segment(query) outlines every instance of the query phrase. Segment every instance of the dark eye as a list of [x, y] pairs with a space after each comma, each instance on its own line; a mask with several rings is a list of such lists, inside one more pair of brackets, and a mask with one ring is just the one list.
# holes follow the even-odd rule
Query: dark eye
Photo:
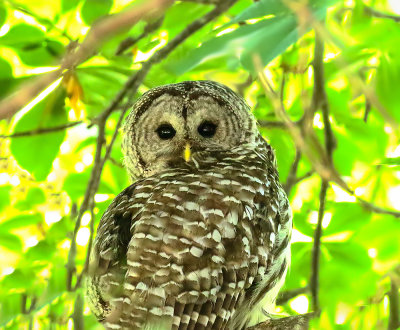
[[209, 121], [206, 121], [199, 125], [198, 129], [198, 133], [202, 136], [206, 138], [210, 138], [214, 136], [216, 132], [217, 126], [217, 125]]
[[163, 124], [159, 126], [156, 131], [159, 137], [164, 140], [172, 139], [175, 136], [176, 132], [174, 128], [169, 124]]

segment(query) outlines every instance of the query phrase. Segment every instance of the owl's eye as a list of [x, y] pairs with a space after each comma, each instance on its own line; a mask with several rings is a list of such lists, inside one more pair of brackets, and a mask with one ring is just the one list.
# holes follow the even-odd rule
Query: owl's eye
[[202, 136], [206, 138], [210, 138], [214, 136], [216, 132], [217, 126], [217, 125], [209, 121], [204, 121], [203, 123], [199, 125], [198, 129], [198, 133]]
[[169, 124], [163, 124], [159, 126], [156, 131], [158, 135], [162, 140], [166, 140], [171, 139], [175, 136], [176, 132], [174, 128]]

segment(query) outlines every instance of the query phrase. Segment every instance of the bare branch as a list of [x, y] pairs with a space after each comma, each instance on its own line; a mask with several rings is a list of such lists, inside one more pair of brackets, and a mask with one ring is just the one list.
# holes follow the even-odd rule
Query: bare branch
[[148, 23], [144, 29], [144, 30], [139, 36], [135, 38], [129, 37], [123, 40], [119, 45], [115, 53], [115, 55], [121, 55], [128, 49], [133, 46], [142, 39], [146, 37], [160, 27], [161, 27], [164, 18], [164, 14], [162, 16], [153, 22]]
[[76, 239], [78, 231], [80, 227], [82, 218], [85, 211], [89, 209], [92, 210], [94, 206], [94, 202], [93, 197], [98, 188], [99, 182], [99, 178], [101, 174], [102, 168], [100, 168], [102, 151], [103, 144], [105, 141], [105, 130], [106, 120], [98, 124], [98, 130], [99, 128], [97, 139], [95, 156], [94, 161], [94, 165], [92, 169], [90, 178], [86, 190], [83, 201], [78, 213], [71, 241], [71, 244], [68, 255], [67, 268], [67, 290], [71, 291], [75, 290], [80, 283], [78, 280], [75, 286], [72, 285], [75, 272], [76, 272], [75, 260], [76, 254]]
[[287, 303], [290, 300], [302, 294], [309, 292], [309, 287], [307, 286], [305, 287], [301, 287], [296, 289], [280, 292], [276, 302], [277, 305], [283, 305]]
[[368, 117], [372, 107], [370, 102], [366, 97], [365, 102], [365, 110], [363, 118], [363, 121], [366, 123], [368, 119]]
[[311, 170], [307, 172], [301, 176], [297, 177], [296, 180], [295, 184], [296, 184], [312, 176], [315, 172], [312, 170]]
[[262, 120], [258, 120], [259, 127], [260, 126], [266, 128], [280, 128], [285, 129], [286, 127], [285, 123], [280, 121], [274, 121]]
[[390, 305], [389, 319], [388, 330], [394, 330], [399, 328], [400, 326], [400, 307], [399, 288], [393, 278], [391, 278], [391, 288], [388, 294], [389, 301]]
[[17, 132], [9, 135], [0, 135], [0, 138], [15, 138], [22, 137], [31, 136], [50, 133], [67, 129], [84, 123], [83, 121], [75, 121], [77, 122], [72, 122], [62, 125], [53, 127], [37, 129], [35, 130], [21, 132]]
[[284, 189], [287, 195], [289, 195], [292, 188], [297, 182], [297, 171], [298, 167], [301, 157], [301, 151], [298, 149], [296, 149], [296, 152], [294, 160], [291, 166], [286, 182], [283, 186]]
[[[320, 105], [322, 111], [324, 126], [325, 146], [328, 164], [329, 168], [333, 169], [332, 153], [335, 147], [335, 141], [330, 122], [329, 115], [329, 106], [325, 88], [324, 65], [323, 61], [324, 55], [324, 42], [321, 35], [316, 31], [314, 55], [313, 68], [314, 66], [314, 85], [312, 103], [314, 113]], [[312, 298], [313, 308], [314, 311], [320, 311], [319, 296], [319, 279], [320, 257], [320, 248], [322, 233], [322, 222], [324, 215], [327, 190], [329, 186], [329, 181], [323, 178], [322, 179], [319, 200], [318, 222], [314, 234], [314, 241], [312, 255], [311, 268], [310, 289]]]
[[75, 67], [94, 55], [98, 47], [105, 41], [122, 30], [132, 26], [138, 22], [141, 18], [149, 18], [162, 12], [174, 2], [171, 0], [153, 0], [144, 2], [139, 6], [135, 6], [127, 11], [105, 18], [92, 26], [85, 38], [78, 48], [71, 49], [71, 51], [66, 54], [62, 60], [59, 68], [36, 79], [25, 85], [15, 93], [0, 102], [0, 119], [4, 119], [13, 115], [38, 95], [42, 91], [53, 82], [59, 78], [67, 71]]
[[252, 327], [247, 328], [247, 330], [294, 330], [292, 329], [301, 330], [305, 330], [309, 328], [309, 321], [313, 318], [319, 316], [315, 313], [308, 313], [305, 314], [275, 319], [271, 319], [264, 322], [256, 325]]
[[313, 308], [314, 311], [320, 311], [319, 298], [319, 279], [320, 257], [320, 248], [322, 233], [322, 222], [324, 214], [325, 208], [326, 195], [328, 186], [328, 182], [322, 179], [320, 194], [319, 199], [320, 201], [318, 215], [318, 220], [316, 228], [314, 234], [314, 240], [312, 252], [311, 271], [310, 284], [310, 288], [312, 300]]
[[388, 14], [378, 11], [373, 8], [368, 6], [364, 6], [364, 12], [374, 17], [388, 19], [392, 20], [396, 22], [400, 22], [400, 16], [396, 15]]
[[83, 316], [84, 310], [84, 300], [81, 293], [78, 293], [75, 298], [73, 314], [72, 313], [72, 318], [74, 326], [74, 329], [79, 330], [83, 330], [84, 328], [84, 314]]

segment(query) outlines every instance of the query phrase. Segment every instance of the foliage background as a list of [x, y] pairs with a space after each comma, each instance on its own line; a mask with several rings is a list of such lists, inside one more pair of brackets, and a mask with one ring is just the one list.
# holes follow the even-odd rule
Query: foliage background
[[[142, 15], [142, 19], [131, 27], [96, 37], [102, 42], [81, 61], [70, 65], [43, 88], [39, 97], [25, 98], [26, 82], [36, 82], [58, 68], [62, 59], [75, 51], [93, 27], [117, 14], [147, 3], [124, 0], [59, 0], [51, 2], [38, 0], [0, 1], [0, 108], [9, 102], [9, 94], [24, 102], [24, 108], [15, 114], [1, 112], [0, 136], [0, 325], [8, 329], [93, 329], [100, 328], [84, 302], [83, 277], [93, 231], [108, 204], [129, 182], [123, 167], [119, 133], [113, 138], [131, 102], [148, 89], [163, 84], [186, 80], [211, 79], [227, 84], [247, 99], [260, 123], [260, 130], [276, 151], [281, 179], [289, 194], [294, 214], [294, 230], [292, 246], [292, 265], [276, 312], [284, 314], [304, 313], [321, 308], [321, 317], [313, 322], [313, 327], [319, 329], [394, 329], [399, 326], [400, 244], [400, 150], [399, 139], [400, 99], [398, 92], [400, 85], [400, 6], [397, 0], [297, 1], [259, 0], [221, 1], [177, 1], [166, 5], [150, 17]], [[169, 54], [159, 54], [161, 62], [151, 59], [182, 32], [193, 32]], [[217, 12], [214, 19], [197, 30], [189, 31], [189, 24], [215, 8]], [[148, 65], [149, 72], [142, 76], [143, 82], [134, 75]]]

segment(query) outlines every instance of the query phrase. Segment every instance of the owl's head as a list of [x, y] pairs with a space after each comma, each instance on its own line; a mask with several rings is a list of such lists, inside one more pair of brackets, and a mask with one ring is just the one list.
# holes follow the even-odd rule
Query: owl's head
[[124, 125], [124, 133], [123, 148], [125, 155], [125, 163], [132, 177], [149, 176], [169, 167], [181, 159], [189, 159], [188, 155], [207, 150], [228, 150], [240, 145], [254, 142], [258, 134], [255, 120], [246, 102], [229, 88], [216, 82], [210, 81], [186, 81], [179, 83], [157, 87], [145, 93], [135, 104]]

